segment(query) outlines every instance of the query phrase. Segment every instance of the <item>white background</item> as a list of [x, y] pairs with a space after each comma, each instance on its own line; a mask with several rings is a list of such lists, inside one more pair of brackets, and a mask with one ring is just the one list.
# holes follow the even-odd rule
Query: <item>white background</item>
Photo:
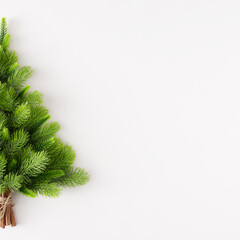
[[32, 200], [17, 193], [14, 197], [16, 204], [14, 208], [18, 225], [15, 229], [8, 227], [0, 232], [1, 239], [36, 240], [42, 239], [127, 240], [185, 240], [240, 239], [240, 2], [228, 0], [181, 0], [90, 0], [86, 1], [70, 0], [66, 1], [48, 0], [13, 0], [1, 2], [0, 15], [7, 18], [10, 32], [12, 36], [11, 48], [17, 51], [22, 65], [31, 65], [36, 72], [28, 82], [33, 88], [44, 92], [45, 105], [50, 109], [52, 120], [58, 120], [62, 127], [60, 134], [77, 152], [76, 165], [87, 169], [92, 177], [89, 184], [78, 188], [65, 190], [59, 199], [48, 199], [41, 197]]

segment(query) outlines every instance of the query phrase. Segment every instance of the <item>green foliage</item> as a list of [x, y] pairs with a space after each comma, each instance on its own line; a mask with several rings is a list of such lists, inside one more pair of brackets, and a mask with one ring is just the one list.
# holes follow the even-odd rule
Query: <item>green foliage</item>
[[1, 134], [2, 138], [2, 142], [4, 142], [8, 141], [10, 137], [8, 128], [6, 127], [5, 126], [2, 130]]
[[39, 124], [42, 120], [48, 116], [48, 110], [43, 106], [33, 106], [35, 107], [31, 107], [31, 111], [29, 120], [28, 121], [25, 125], [24, 127], [30, 131], [32, 133], [38, 128]]
[[1, 24], [0, 27], [1, 28], [0, 35], [0, 44], [2, 44], [5, 36], [7, 33], [7, 25], [6, 18], [2, 18]]
[[60, 186], [67, 187], [75, 187], [79, 185], [83, 185], [87, 183], [89, 180], [89, 176], [87, 172], [83, 169], [77, 168], [70, 168], [65, 170], [65, 175], [62, 177], [56, 180], [56, 181]]
[[43, 101], [42, 96], [43, 98], [43, 94], [38, 91], [33, 91], [35, 92], [31, 92], [24, 97], [24, 101], [27, 101], [31, 106], [40, 105]]
[[50, 159], [50, 167], [54, 169], [63, 169], [67, 168], [73, 164], [75, 159], [75, 153], [72, 148], [72, 147], [68, 145], [63, 143], [59, 138], [56, 138], [54, 142], [50, 148], [48, 150], [49, 155]]
[[38, 152], [30, 151], [28, 155], [23, 159], [22, 158], [21, 165], [19, 171], [21, 175], [34, 176], [36, 176], [43, 172], [45, 169], [49, 160], [48, 159], [46, 152], [42, 151], [43, 152]]
[[54, 136], [60, 129], [60, 127], [58, 123], [57, 122], [53, 122], [51, 123], [47, 123], [38, 128], [38, 130], [33, 133], [31, 137], [31, 139], [34, 143], [39, 142], [43, 142], [48, 140]]
[[21, 126], [29, 119], [30, 115], [30, 108], [28, 104], [29, 103], [23, 103], [19, 105], [18, 105], [14, 111], [13, 110], [12, 119], [12, 126], [16, 127], [20, 127]]
[[55, 180], [65, 175], [64, 171], [62, 170], [48, 170], [43, 173], [37, 176], [34, 180], [36, 182], [46, 181], [50, 181]]
[[30, 88], [30, 86], [28, 85], [24, 87], [23, 88], [19, 93], [17, 97], [17, 98], [21, 98], [26, 95], [28, 91]]
[[33, 198], [35, 198], [37, 195], [35, 192], [25, 187], [26, 188], [22, 187], [24, 188], [20, 188], [19, 191], [26, 196]]
[[15, 69], [8, 79], [8, 85], [11, 86], [16, 89], [19, 89], [28, 78], [32, 75], [32, 71], [30, 67], [28, 66], [20, 68], [16, 69]]
[[2, 179], [5, 173], [7, 164], [7, 160], [4, 155], [3, 152], [0, 156], [0, 179]]
[[12, 173], [8, 173], [8, 174], [4, 176], [4, 184], [5, 190], [10, 189], [12, 191], [16, 191], [22, 186], [23, 178], [21, 175], [19, 175]]
[[10, 43], [10, 34], [7, 33], [4, 38], [2, 43], [2, 47], [5, 52], [9, 47]]
[[17, 130], [11, 134], [10, 138], [6, 143], [5, 148], [3, 150], [7, 156], [13, 156], [25, 146], [28, 140], [28, 133], [22, 129], [18, 130]]
[[75, 157], [75, 153], [71, 146], [62, 142], [57, 133], [60, 129], [58, 122], [49, 122], [50, 117], [48, 109], [42, 105], [43, 101], [43, 94], [37, 91], [29, 92], [30, 85], [24, 86], [27, 79], [32, 75], [32, 71], [31, 67], [27, 66], [20, 67], [17, 54], [9, 49], [10, 43], [10, 34], [7, 33], [7, 28], [6, 19], [3, 18], [0, 25], [0, 194], [7, 190], [18, 191], [29, 197], [34, 197], [41, 195], [48, 197], [58, 197], [63, 187], [73, 187], [87, 183], [89, 179], [88, 173], [83, 169], [73, 167]]
[[8, 174], [4, 176], [2, 180], [0, 182], [0, 192], [4, 192], [8, 190], [8, 189], [13, 192], [14, 191], [18, 191], [22, 185], [23, 181], [23, 177], [20, 175], [19, 175], [12, 173], [8, 173]]
[[15, 159], [11, 159], [8, 164], [8, 172], [11, 172], [16, 171], [17, 165], [17, 160]]
[[11, 87], [6, 87], [8, 86], [4, 83], [3, 85], [1, 82], [0, 87], [0, 97], [1, 95], [0, 102], [0, 111], [11, 112], [15, 109], [16, 104], [15, 100], [16, 94], [15, 90]]

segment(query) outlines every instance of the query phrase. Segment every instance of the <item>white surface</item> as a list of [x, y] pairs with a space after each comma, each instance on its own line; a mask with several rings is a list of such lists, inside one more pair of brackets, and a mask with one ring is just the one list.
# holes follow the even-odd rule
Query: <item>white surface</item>
[[23, 65], [31, 65], [35, 70], [34, 76], [28, 83], [45, 94], [45, 105], [49, 107], [53, 120], [58, 120], [62, 126], [61, 135], [64, 140], [72, 145], [77, 153], [76, 165], [86, 168], [92, 176], [89, 185], [64, 191], [60, 199], [29, 199], [20, 195], [15, 196], [16, 205], [15, 210], [18, 226], [0, 231], [1, 239], [36, 240], [42, 239], [127, 240], [185, 240], [240, 239], [240, 39], [240, 2], [212, 0], [200, 1], [122, 0], [54, 1], [10, 0], [1, 3], [0, 15], [7, 18], [12, 39], [11, 47], [19, 53], [20, 60]]

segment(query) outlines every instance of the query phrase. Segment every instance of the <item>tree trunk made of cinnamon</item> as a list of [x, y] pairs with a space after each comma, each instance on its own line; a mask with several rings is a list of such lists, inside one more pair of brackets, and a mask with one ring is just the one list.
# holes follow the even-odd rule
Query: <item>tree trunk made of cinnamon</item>
[[4, 194], [0, 194], [0, 218], [1, 216], [0, 222], [0, 226], [1, 228], [5, 228], [5, 226], [11, 225], [12, 227], [16, 226], [16, 222], [14, 213], [12, 208], [13, 208], [14, 205], [12, 199], [12, 195], [11, 191], [7, 190]]

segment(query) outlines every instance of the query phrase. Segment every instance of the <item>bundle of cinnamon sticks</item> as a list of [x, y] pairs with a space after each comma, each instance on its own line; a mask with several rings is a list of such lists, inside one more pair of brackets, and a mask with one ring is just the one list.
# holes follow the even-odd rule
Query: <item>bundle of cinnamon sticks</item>
[[13, 208], [14, 204], [13, 206], [12, 196], [11, 192], [9, 190], [4, 193], [5, 194], [0, 195], [1, 196], [0, 201], [0, 207], [1, 211], [0, 212], [2, 217], [0, 220], [0, 226], [1, 228], [5, 228], [5, 226], [11, 225], [12, 227], [16, 226], [16, 222], [14, 213], [12, 208]]

